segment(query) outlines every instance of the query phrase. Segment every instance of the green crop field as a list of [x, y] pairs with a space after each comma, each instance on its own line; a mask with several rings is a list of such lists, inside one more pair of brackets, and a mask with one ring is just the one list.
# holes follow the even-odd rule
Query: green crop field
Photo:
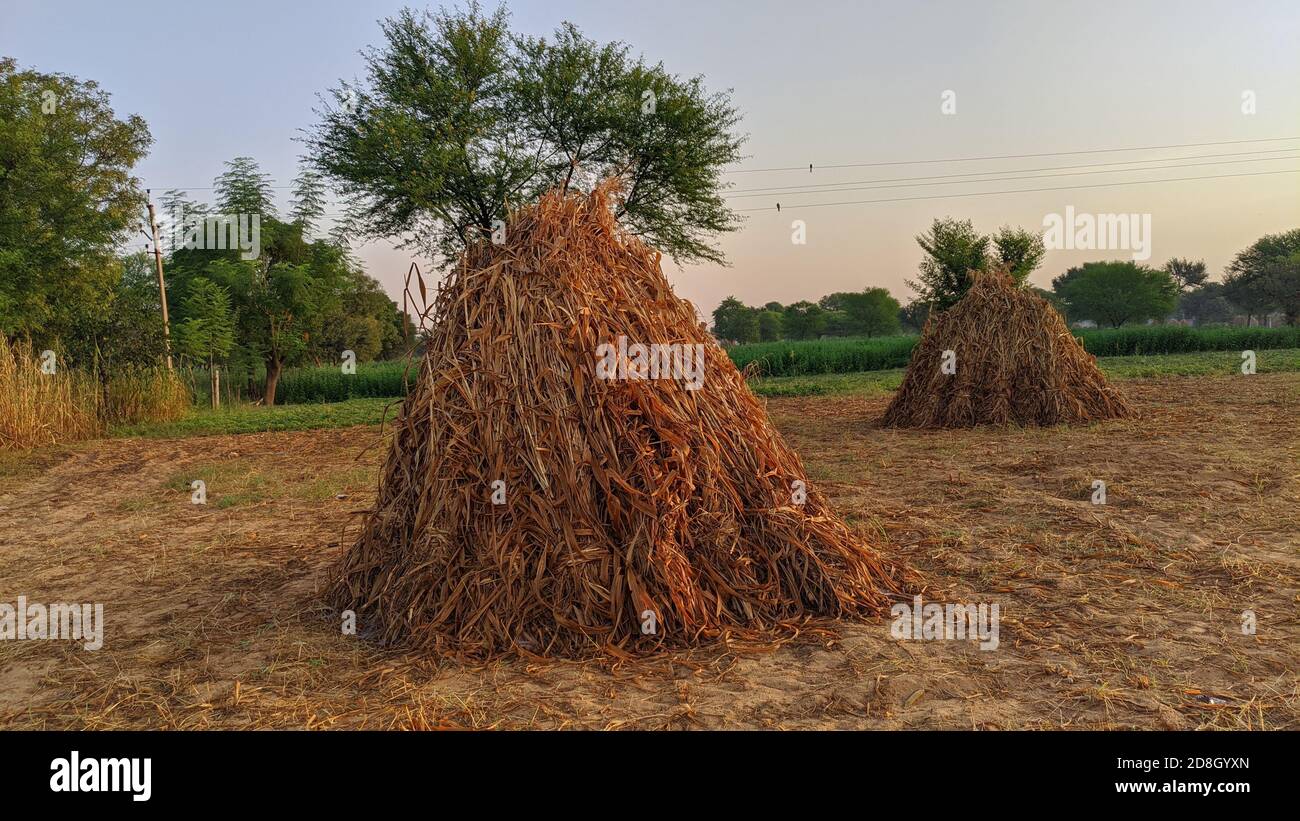
[[[219, 411], [196, 410], [182, 420], [115, 427], [111, 434], [117, 436], [170, 437], [347, 427], [357, 425], [374, 425], [395, 419], [401, 403], [393, 397], [352, 398], [336, 402], [312, 402], [271, 407], [234, 404]], [[832, 373], [783, 377], [756, 377], [748, 382], [756, 396], [779, 397], [845, 394], [879, 395], [899, 388], [905, 369], [894, 368], [850, 373]], [[1208, 351], [1195, 353], [1142, 356], [1102, 357], [1097, 361], [1108, 377], [1120, 379], [1238, 374], [1241, 362], [1240, 355], [1234, 351]], [[1278, 350], [1262, 350], [1257, 353], [1257, 373], [1300, 372], [1300, 347]]]
[[[1224, 375], [1240, 375], [1241, 357], [1237, 351], [1205, 351], [1196, 353], [1138, 356], [1098, 357], [1098, 365], [1108, 377], [1116, 379]], [[905, 368], [871, 372], [759, 378], [749, 380], [751, 389], [757, 395], [767, 397], [806, 396], [850, 393], [873, 395], [895, 391], [902, 382]], [[1300, 347], [1277, 350], [1259, 350], [1256, 356], [1256, 373], [1300, 372]]]
[[406, 392], [406, 383], [418, 373], [417, 365], [411, 364], [409, 373], [407, 360], [359, 363], [354, 374], [345, 374], [338, 365], [289, 369], [282, 376], [277, 389], [277, 401], [288, 404], [318, 402], [338, 402], [356, 398], [404, 396]]
[[[728, 351], [734, 362], [742, 368], [756, 362], [762, 375], [771, 377], [860, 372], [906, 367], [918, 336], [893, 336], [889, 337], [770, 342], [735, 346]], [[1300, 347], [1300, 327], [1260, 328], [1157, 326], [1138, 326], [1115, 329], [1075, 329], [1074, 334], [1082, 340], [1086, 350], [1100, 357], [1220, 351], [1264, 350]]]
[[[831, 374], [854, 374], [906, 368], [918, 336], [900, 336], [769, 342], [734, 346], [727, 351], [734, 363], [742, 369], [752, 365], [758, 377], [788, 377]], [[1098, 357], [1137, 356], [1220, 351], [1267, 350], [1300, 348], [1300, 328], [1192, 328], [1177, 326], [1144, 326], [1128, 328], [1075, 330], [1087, 350]], [[277, 400], [285, 404], [337, 402], [360, 398], [404, 396], [416, 373], [416, 366], [404, 360], [358, 364], [355, 374], [344, 374], [338, 365], [290, 369], [280, 378]]]

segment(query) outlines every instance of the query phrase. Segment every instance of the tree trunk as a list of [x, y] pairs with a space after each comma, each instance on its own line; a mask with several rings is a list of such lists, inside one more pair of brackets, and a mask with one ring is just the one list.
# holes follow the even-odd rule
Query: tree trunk
[[211, 408], [216, 411], [220, 406], [220, 380], [219, 369], [214, 363], [210, 363], [210, 372], [211, 384], [210, 388], [211, 396]]
[[264, 404], [267, 406], [275, 406], [276, 388], [281, 374], [282, 364], [278, 359], [271, 359], [266, 361], [266, 379], [264, 393]]

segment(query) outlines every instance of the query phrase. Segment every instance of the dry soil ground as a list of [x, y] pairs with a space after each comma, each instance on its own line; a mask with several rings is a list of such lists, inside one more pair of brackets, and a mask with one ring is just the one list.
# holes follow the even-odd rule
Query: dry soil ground
[[[636, 663], [503, 661], [477, 668], [384, 652], [339, 632], [337, 617], [321, 609], [314, 591], [353, 514], [369, 505], [381, 452], [376, 428], [160, 440], [112, 439], [29, 456], [0, 476], [0, 602], [103, 602], [107, 634], [103, 649], [90, 653], [71, 641], [0, 641], [0, 727], [101, 728], [481, 728], [574, 727], [597, 728], [1300, 728], [1300, 563], [1297, 432], [1300, 374], [1126, 382], [1144, 418], [1075, 429], [896, 432], [873, 427], [887, 400], [849, 397], [772, 400], [769, 411], [838, 511], [859, 528], [885, 531], [894, 551], [913, 565], [928, 598], [1000, 603], [1001, 645], [986, 653], [967, 641], [897, 642], [887, 620], [816, 630], [778, 648], [715, 647]], [[188, 481], [207, 481], [208, 505], [191, 505]], [[1094, 479], [1107, 482], [1107, 505], [1090, 503]], [[1245, 610], [1256, 613], [1256, 634], [1241, 630]]]

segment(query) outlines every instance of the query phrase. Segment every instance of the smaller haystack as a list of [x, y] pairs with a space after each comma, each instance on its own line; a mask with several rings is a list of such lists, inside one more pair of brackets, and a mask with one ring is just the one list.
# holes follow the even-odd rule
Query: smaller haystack
[[1084, 423], [1130, 416], [1134, 413], [1122, 395], [1107, 383], [1095, 360], [1072, 334], [1060, 315], [1044, 298], [1017, 286], [1006, 271], [977, 272], [968, 293], [954, 306], [930, 319], [914, 351], [903, 384], [880, 421], [885, 427], [952, 428], [982, 425]]

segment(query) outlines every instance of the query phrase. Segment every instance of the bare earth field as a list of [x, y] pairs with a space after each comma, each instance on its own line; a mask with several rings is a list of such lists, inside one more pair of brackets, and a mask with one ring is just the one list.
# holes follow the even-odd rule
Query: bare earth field
[[[887, 534], [893, 553], [913, 565], [927, 599], [1000, 603], [1001, 647], [985, 653], [970, 641], [899, 642], [890, 637], [889, 620], [831, 625], [774, 648], [718, 646], [639, 662], [506, 660], [477, 668], [386, 652], [340, 633], [337, 617], [320, 607], [315, 592], [354, 515], [369, 505], [383, 448], [376, 428], [186, 438], [105, 440], [35, 455], [0, 472], [0, 602], [103, 602], [107, 631], [103, 649], [90, 653], [73, 641], [0, 641], [0, 727], [11, 728], [1300, 728], [1300, 374], [1125, 381], [1122, 385], [1144, 418], [1075, 429], [896, 432], [874, 427], [888, 397], [837, 396], [771, 400], [769, 411], [837, 510], [854, 526]], [[189, 480], [207, 481], [208, 505], [190, 504]], [[1090, 503], [1095, 478], [1107, 482], [1107, 505]], [[1244, 610], [1257, 614], [1256, 635], [1241, 631]]]

